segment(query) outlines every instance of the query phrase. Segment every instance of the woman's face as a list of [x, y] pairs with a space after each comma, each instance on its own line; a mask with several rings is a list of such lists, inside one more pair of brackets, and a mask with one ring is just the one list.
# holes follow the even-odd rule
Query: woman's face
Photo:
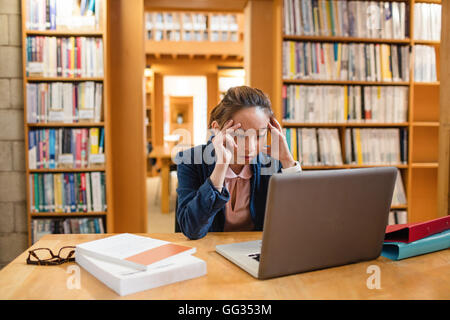
[[267, 138], [268, 124], [270, 119], [266, 112], [261, 107], [251, 107], [249, 108], [245, 108], [235, 113], [232, 118], [234, 124], [240, 123], [241, 127], [235, 131], [234, 136], [235, 141], [238, 146], [237, 153], [234, 158], [233, 164], [248, 164], [259, 152], [262, 147], [267, 144]]

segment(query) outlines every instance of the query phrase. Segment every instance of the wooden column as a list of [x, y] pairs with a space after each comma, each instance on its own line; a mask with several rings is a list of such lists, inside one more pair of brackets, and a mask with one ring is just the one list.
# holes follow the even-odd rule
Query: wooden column
[[207, 74], [207, 124], [209, 124], [209, 119], [211, 110], [216, 106], [217, 106], [219, 98], [218, 93], [219, 95], [218, 82], [218, 76], [217, 72], [215, 73], [211, 73]]
[[450, 88], [450, 33], [446, 31], [450, 30], [450, 5], [449, 1], [442, 1], [442, 20], [440, 52], [440, 118], [439, 141], [439, 157], [438, 180], [438, 216], [444, 216], [450, 214], [449, 202], [450, 196], [449, 190], [450, 162], [450, 91], [446, 88]]
[[147, 228], [146, 173], [146, 140], [144, 99], [145, 95], [144, 76], [145, 61], [144, 46], [144, 0], [127, 1], [123, 0], [115, 0], [110, 3], [110, 16], [108, 28], [111, 36], [108, 51], [110, 55], [109, 64], [111, 89], [110, 94], [111, 132], [112, 139], [111, 143], [114, 165], [113, 163], [114, 232], [146, 232]]
[[275, 77], [274, 70], [276, 62], [275, 57], [276, 46], [275, 39], [275, 26], [274, 3], [272, 0], [249, 0], [244, 10], [244, 65], [246, 76], [246, 84], [253, 87], [259, 88], [269, 95], [273, 104], [275, 95], [274, 85]]
[[154, 82], [153, 93], [154, 99], [153, 103], [154, 121], [153, 125], [154, 129], [153, 144], [155, 146], [163, 146], [164, 142], [164, 97], [163, 76], [161, 73], [155, 72], [154, 75]]

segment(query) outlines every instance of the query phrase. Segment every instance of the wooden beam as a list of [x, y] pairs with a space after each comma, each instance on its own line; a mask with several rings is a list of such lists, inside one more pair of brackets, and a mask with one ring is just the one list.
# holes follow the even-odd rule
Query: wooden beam
[[110, 56], [108, 65], [110, 86], [111, 141], [106, 141], [107, 148], [112, 148], [113, 167], [114, 227], [111, 232], [125, 232], [142, 233], [147, 231], [146, 171], [146, 156], [144, 71], [145, 65], [144, 42], [144, 5], [143, 0], [128, 1], [124, 0], [108, 1], [110, 12], [108, 31], [111, 35], [107, 52]]
[[258, 88], [262, 90], [272, 98], [274, 91], [274, 65], [275, 63], [274, 56], [275, 47], [279, 44], [274, 42], [274, 33], [275, 23], [273, 10], [274, 5], [272, 0], [249, 0], [244, 10], [244, 66], [246, 77], [245, 83], [250, 86]]
[[440, 110], [439, 145], [439, 156], [438, 179], [438, 216], [444, 216], [450, 214], [449, 200], [450, 196], [449, 180], [450, 176], [450, 91], [446, 88], [450, 88], [450, 34], [444, 30], [449, 30], [450, 26], [450, 5], [449, 1], [442, 1], [442, 19], [440, 53]]

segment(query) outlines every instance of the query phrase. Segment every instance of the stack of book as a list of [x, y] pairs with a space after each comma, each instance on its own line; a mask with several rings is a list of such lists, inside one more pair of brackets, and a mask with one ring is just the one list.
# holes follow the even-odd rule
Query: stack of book
[[409, 8], [404, 2], [390, 1], [358, 1], [336, 0], [284, 0], [284, 34], [289, 35], [322, 36], [332, 36], [370, 38], [401, 39], [405, 39], [409, 34]]
[[29, 144], [28, 157], [29, 169], [81, 168], [86, 168], [99, 165], [104, 165], [105, 161], [104, 134], [104, 128], [50, 128], [48, 129], [35, 129], [29, 130]]
[[85, 82], [75, 83], [52, 82], [32, 83], [26, 83], [27, 109], [27, 123], [39, 123], [58, 122], [71, 123], [92, 121], [99, 122], [102, 120], [103, 84], [90, 81]]
[[207, 275], [206, 262], [192, 255], [196, 252], [195, 248], [185, 246], [157, 239], [125, 233], [81, 244], [76, 246], [75, 255], [76, 262], [87, 271], [121, 296], [127, 295], [173, 283], [195, 278]]
[[387, 226], [386, 230], [385, 239], [381, 255], [392, 260], [399, 260], [450, 248], [450, 216], [446, 216], [444, 217], [435, 219], [424, 222]]
[[405, 82], [409, 81], [409, 47], [404, 45], [385, 44], [345, 43], [300, 42], [290, 41], [283, 41], [283, 78], [286, 79], [355, 81], [368, 81]]
[[398, 123], [407, 122], [408, 104], [408, 87], [400, 86], [338, 86], [316, 85], [312, 86], [306, 85], [284, 85], [282, 94], [284, 115], [282, 120], [303, 123], [343, 123], [347, 122], [382, 123]]

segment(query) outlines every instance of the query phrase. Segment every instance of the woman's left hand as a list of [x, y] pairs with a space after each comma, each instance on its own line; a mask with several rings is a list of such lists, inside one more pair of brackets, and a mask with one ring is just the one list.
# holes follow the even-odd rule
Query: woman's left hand
[[295, 162], [291, 153], [289, 149], [287, 141], [281, 126], [275, 117], [271, 117], [269, 122], [268, 127], [271, 133], [271, 146], [266, 146], [264, 152], [274, 158], [278, 160], [282, 163], [283, 168], [287, 168], [295, 166]]

